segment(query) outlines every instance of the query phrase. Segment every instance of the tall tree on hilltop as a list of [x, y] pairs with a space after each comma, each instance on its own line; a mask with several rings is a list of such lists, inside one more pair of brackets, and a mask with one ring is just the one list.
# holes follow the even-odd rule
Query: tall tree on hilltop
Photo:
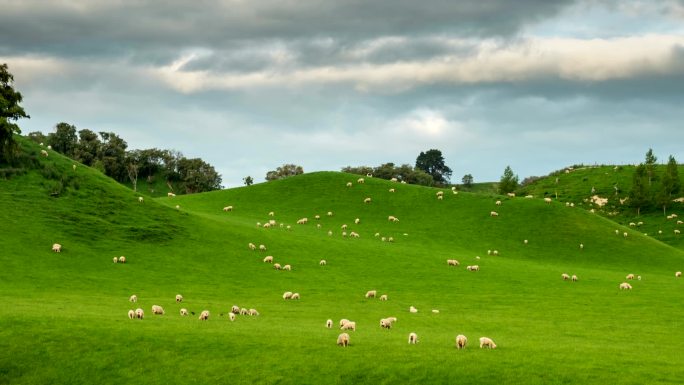
[[221, 176], [215, 171], [214, 167], [199, 158], [188, 159], [184, 157], [178, 160], [178, 172], [180, 176], [180, 180], [184, 187], [185, 187], [186, 193], [193, 193], [216, 190], [221, 188]]
[[453, 171], [445, 164], [445, 161], [440, 150], [435, 149], [431, 149], [426, 152], [421, 152], [417, 158], [415, 167], [431, 175], [434, 181], [439, 184], [447, 184]]
[[305, 173], [302, 167], [298, 165], [292, 164], [285, 164], [274, 170], [268, 171], [265, 180], [269, 181], [286, 178], [292, 176], [301, 174]]
[[505, 194], [513, 192], [518, 186], [518, 182], [519, 180], [518, 176], [514, 174], [510, 166], [507, 166], [504, 171], [504, 173], [501, 178], [499, 184], [499, 194]]
[[670, 154], [666, 169], [661, 180], [661, 186], [656, 196], [656, 203], [663, 208], [663, 214], [666, 215], [666, 210], [672, 203], [673, 198], [681, 190], [681, 182], [678, 173], [678, 166], [674, 157]]
[[47, 140], [48, 144], [52, 146], [53, 150], [72, 158], [74, 157], [78, 139], [76, 132], [76, 127], [64, 122], [60, 122], [55, 127], [55, 132], [48, 134]]
[[630, 205], [636, 209], [637, 213], [637, 217], [639, 217], [641, 209], [648, 205], [651, 201], [650, 192], [648, 184], [647, 167], [642, 163], [637, 166], [633, 175], [632, 188], [629, 195], [630, 201]]
[[645, 170], [647, 175], [648, 181], [649, 186], [651, 186], [655, 175], [655, 169], [657, 158], [654, 154], [652, 149], [650, 147], [645, 156]]
[[22, 95], [13, 89], [13, 75], [9, 73], [7, 64], [0, 64], [0, 164], [4, 161], [8, 161], [13, 157], [13, 153], [16, 145], [12, 135], [21, 133], [19, 126], [11, 121], [16, 121], [21, 118], [30, 118], [19, 104], [22, 102]]

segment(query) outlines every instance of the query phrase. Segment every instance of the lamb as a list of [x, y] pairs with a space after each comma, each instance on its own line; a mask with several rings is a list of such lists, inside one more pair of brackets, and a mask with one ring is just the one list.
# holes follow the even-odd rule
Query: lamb
[[139, 308], [138, 307], [135, 311], [135, 314], [136, 318], [141, 319], [145, 318], [144, 317], [144, 313], [143, 309]]
[[241, 308], [240, 311], [240, 315], [248, 315], [249, 313], [249, 311], [245, 308]]
[[333, 321], [330, 319], [329, 318], [326, 322], [326, 327], [329, 329], [331, 329], [333, 325]]
[[134, 319], [135, 317], [135, 311], [131, 309], [131, 310], [128, 311], [128, 318], [130, 319]]
[[129, 297], [129, 301], [133, 303], [136, 303], [138, 299], [137, 295], [134, 294]]
[[494, 203], [498, 206], [499, 206], [503, 203], [499, 200], [498, 200]]
[[199, 318], [199, 320], [208, 320], [210, 314], [208, 310], [203, 310], [200, 315]]
[[350, 337], [348, 333], [342, 333], [338, 336], [337, 341], [337, 345], [341, 346], [346, 347], [349, 345], [350, 341]]
[[298, 220], [297, 220], [296, 224], [306, 224], [308, 222], [308, 218], [302, 218]]
[[283, 266], [282, 269], [282, 270], [287, 271], [291, 271], [291, 266], [288, 264], [287, 264]]
[[181, 308], [180, 311], [180, 315], [183, 316], [188, 316], [189, 314], [188, 315], [188, 310], [184, 308]]
[[459, 349], [463, 349], [466, 347], [467, 341], [467, 337], [463, 335], [459, 335], [457, 336], [456, 337], [456, 347]]
[[351, 322], [347, 319], [341, 319], [339, 322], [340, 327], [341, 327], [346, 323]]
[[251, 308], [250, 310], [249, 308], [248, 315], [251, 316], [258, 316], [260, 315], [258, 311], [255, 309]]
[[152, 308], [152, 313], [154, 314], [163, 315], [164, 313], [164, 311], [162, 307], [157, 305], [153, 305]]
[[482, 337], [479, 339], [480, 343], [480, 348], [482, 348], [486, 347], [491, 349], [495, 349], [497, 346], [492, 339], [491, 339], [487, 337]]
[[181, 294], [177, 294], [175, 297], [176, 302], [179, 303], [183, 301], [183, 296]]
[[565, 280], [569, 280], [570, 278], [570, 276], [568, 274], [564, 273], [562, 275], [562, 279]]
[[321, 266], [325, 266], [327, 264], [326, 259], [325, 261], [324, 259], [320, 261], [319, 264]]
[[53, 252], [60, 253], [61, 251], [61, 244], [56, 243], [52, 245], [52, 250]]
[[677, 278], [680, 278], [682, 276], [682, 272], [681, 271], [677, 271], [675, 274], [676, 279]]
[[459, 261], [454, 259], [448, 259], [447, 262], [448, 266], [459, 266]]
[[356, 322], [353, 321], [349, 321], [342, 325], [343, 326], [339, 329], [344, 330], [351, 330], [356, 331]]
[[364, 203], [371, 203], [371, 199], [372, 198], [368, 197], [364, 199]]
[[233, 210], [233, 206], [227, 206], [223, 208], [223, 211], [226, 212], [231, 211]]
[[627, 280], [633, 280], [635, 278], [634, 274], [628, 274], [626, 277]]
[[385, 294], [384, 294], [380, 296], [379, 299], [381, 301], [386, 301], [388, 300], [388, 296]]
[[411, 314], [412, 313], [417, 313], [418, 311], [414, 306], [410, 306], [409, 310]]
[[388, 329], [390, 329], [392, 325], [392, 324], [391, 320], [387, 319], [382, 319], [381, 318], [380, 323], [381, 328]]
[[232, 312], [228, 314], [230, 322], [231, 321], [235, 321], [236, 317], [235, 313], [232, 313]]
[[283, 297], [283, 299], [287, 300], [292, 298], [293, 293], [288, 291], [289, 292], [285, 292], [282, 297]]
[[292, 300], [299, 300], [300, 298], [300, 297], [299, 293], [293, 293], [291, 297]]
[[377, 293], [377, 291], [375, 290], [369, 290], [371, 291], [367, 291], [366, 295], [365, 293], [365, 298], [375, 298]]
[[631, 290], [632, 288], [632, 286], [628, 283], [624, 282], [620, 284], [619, 287], [620, 290]]
[[494, 217], [500, 215], [495, 211], [491, 211], [490, 214], [490, 216]]
[[360, 222], [360, 218], [355, 218], [354, 222], [355, 224], [359, 224]]
[[418, 337], [416, 333], [412, 332], [409, 335], [408, 339], [408, 343], [411, 344], [416, 344], [418, 341]]
[[273, 263], [273, 256], [266, 256], [263, 260], [264, 263]]
[[120, 256], [118, 260], [119, 263], [126, 263], [126, 259], [125, 256]]
[[281, 265], [279, 263], [275, 263], [273, 266], [273, 267], [275, 270], [279, 270], [281, 269]]

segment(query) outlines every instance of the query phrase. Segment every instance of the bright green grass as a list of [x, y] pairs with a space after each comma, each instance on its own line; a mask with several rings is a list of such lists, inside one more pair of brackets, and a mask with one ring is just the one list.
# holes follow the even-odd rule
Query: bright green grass
[[[57, 198], [49, 197], [37, 172], [0, 181], [0, 223], [4, 223], [0, 244], [0, 383], [98, 383], [240, 383], [297, 384], [371, 383], [375, 384], [532, 383], [679, 383], [684, 372], [683, 281], [674, 278], [674, 271], [684, 269], [684, 252], [581, 209], [530, 199], [446, 192], [444, 201], [437, 201], [434, 189], [366, 178], [366, 184], [344, 187], [358, 176], [332, 172], [307, 174], [280, 181], [223, 191], [138, 202], [136, 194], [82, 165], [73, 171], [69, 160], [52, 153], [47, 161], [63, 172], [75, 172], [80, 185]], [[347, 350], [334, 345], [340, 330], [324, 328], [325, 319], [349, 318], [358, 323]], [[233, 304], [260, 310], [260, 317], [239, 316], [232, 324], [224, 315]], [[180, 306], [197, 313], [206, 308], [213, 314], [207, 322], [178, 316]], [[278, 272], [260, 261], [266, 255], [293, 266], [292, 272]], [[628, 272], [643, 276], [629, 293], [616, 288]], [[268, 212], [290, 228], [257, 229], [256, 223], [269, 221]], [[493, 351], [477, 349], [479, 336], [491, 336], [500, 347]], [[126, 311], [140, 305], [146, 312], [145, 321], [127, 320]], [[363, 298], [371, 288], [390, 295], [387, 303]], [[470, 339], [465, 352], [454, 349], [454, 337], [461, 332]], [[381, 330], [378, 319], [390, 316], [399, 318], [392, 330]], [[342, 238], [342, 223], [362, 235], [360, 239]], [[282, 301], [283, 291], [301, 292], [301, 301]], [[577, 284], [560, 280], [562, 272], [579, 275]], [[151, 316], [152, 304], [165, 306], [165, 316]], [[249, 251], [248, 242], [267, 245], [267, 252]], [[415, 346], [407, 345], [408, 332], [417, 332], [420, 342]], [[53, 241], [64, 245], [61, 255], [49, 251]], [[112, 256], [126, 255], [128, 264], [112, 264]], [[462, 266], [447, 268], [447, 258], [458, 258]], [[465, 271], [469, 264], [480, 264], [481, 272]], [[126, 300], [134, 293], [140, 297], [135, 307]], [[395, 243], [383, 242], [373, 234], [395, 238]], [[186, 298], [181, 306], [173, 301], [177, 292]], [[626, 239], [613, 233], [616, 228], [630, 233]], [[294, 225], [302, 216], [310, 218], [308, 225]], [[400, 223], [388, 223], [387, 215], [398, 216]], [[420, 310], [416, 315], [407, 311], [411, 304]], [[500, 251], [497, 257], [486, 255], [489, 249]], [[324, 268], [317, 264], [322, 257], [329, 262]], [[235, 211], [221, 211], [230, 204]], [[488, 216], [495, 209], [500, 217]]]

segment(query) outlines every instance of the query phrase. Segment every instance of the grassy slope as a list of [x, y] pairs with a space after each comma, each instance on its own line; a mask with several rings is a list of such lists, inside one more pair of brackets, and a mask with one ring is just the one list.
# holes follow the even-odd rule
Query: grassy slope
[[[569, 173], [562, 173], [543, 178], [521, 190], [522, 195], [531, 194], [537, 197], [549, 196], [562, 202], [571, 202], [586, 209], [594, 208], [597, 213], [618, 223], [626, 226], [630, 223], [644, 222], [637, 229], [641, 232], [680, 249], [684, 249], [684, 237], [675, 235], [674, 230], [684, 231], [684, 225], [677, 225], [676, 221], [684, 218], [684, 203], [673, 203], [666, 214], [676, 214], [680, 217], [672, 221], [667, 219], [661, 208], [644, 209], [641, 216], [637, 217], [635, 209], [629, 206], [629, 200], [622, 205], [619, 200], [627, 198], [632, 185], [632, 178], [635, 166], [601, 166], [599, 167], [585, 167], [576, 169]], [[585, 201], [592, 196], [592, 186], [595, 190], [595, 194], [609, 199], [608, 204], [602, 208]], [[665, 166], [659, 165], [656, 170], [656, 175], [663, 174]], [[680, 175], [684, 175], [684, 166], [680, 166], [679, 171]], [[618, 192], [616, 196], [614, 185], [618, 187]], [[677, 196], [684, 196], [683, 192]]]
[[[684, 281], [674, 279], [673, 272], [684, 267], [684, 253], [628, 229], [628, 239], [614, 236], [615, 224], [582, 210], [525, 199], [504, 199], [501, 208], [492, 203], [501, 197], [446, 192], [444, 201], [437, 201], [434, 189], [367, 179], [365, 185], [343, 186], [355, 177], [338, 173], [315, 173], [251, 187], [137, 203], [135, 194], [89, 169], [77, 167], [80, 188], [52, 199], [41, 186], [41, 176], [35, 173], [0, 182], [0, 220], [7, 225], [0, 240], [0, 298], [0, 383], [130, 383], [137, 379], [144, 383], [455, 383], [645, 383], [673, 383], [684, 374], [681, 351]], [[357, 320], [351, 348], [343, 349], [333, 345], [339, 331], [323, 328], [326, 318]], [[209, 308], [213, 317], [206, 322], [180, 317], [173, 299], [176, 292], [185, 295], [184, 306], [194, 312]], [[232, 304], [260, 309], [260, 318], [239, 317], [233, 324], [222, 316]], [[136, 292], [147, 315], [144, 321], [127, 320], [128, 296]], [[618, 292], [617, 286], [629, 271], [643, 276], [632, 292]], [[275, 220], [291, 225], [293, 230], [256, 228], [255, 223], [268, 221], [267, 212], [275, 211]], [[277, 272], [260, 260], [266, 255], [293, 266], [293, 272]], [[476, 349], [478, 336], [494, 337], [500, 348], [492, 352]], [[47, 161], [64, 172], [74, 172], [69, 161], [52, 153]], [[468, 335], [470, 347], [458, 353], [452, 346], [457, 333]], [[379, 318], [394, 315], [400, 319], [392, 331], [380, 330]], [[363, 299], [363, 293], [373, 288], [390, 296], [387, 302]], [[342, 238], [340, 227], [344, 222], [362, 235], [360, 239]], [[288, 302], [279, 298], [286, 289], [302, 293], [302, 301]], [[149, 310], [152, 304], [164, 305], [167, 315], [153, 317]], [[559, 280], [562, 271], [581, 276], [575, 284]], [[407, 334], [415, 330], [421, 342], [415, 346], [406, 345]], [[249, 251], [246, 243], [267, 244], [268, 252]], [[126, 254], [129, 264], [112, 264], [111, 257]], [[459, 258], [462, 267], [446, 268], [446, 258]], [[49, 252], [53, 241], [64, 244], [63, 254]], [[392, 245], [372, 236], [375, 232], [397, 239]], [[478, 263], [483, 269], [478, 273], [466, 272], [463, 266]], [[293, 224], [304, 215], [311, 220], [307, 226]], [[400, 223], [387, 223], [388, 214], [400, 217]], [[487, 249], [498, 249], [500, 257], [487, 256]], [[492, 208], [501, 214], [496, 219], [488, 216]], [[408, 313], [409, 304], [421, 310], [416, 314]], [[317, 266], [321, 257], [329, 260], [326, 267]], [[234, 205], [234, 212], [222, 212], [225, 205]], [[320, 230], [312, 216], [321, 214]], [[370, 205], [361, 203], [366, 196], [374, 198]]]

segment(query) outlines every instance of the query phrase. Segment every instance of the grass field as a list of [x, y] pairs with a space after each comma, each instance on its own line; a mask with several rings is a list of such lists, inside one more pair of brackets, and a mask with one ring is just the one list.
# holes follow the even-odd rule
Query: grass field
[[[510, 198], [491, 194], [444, 191], [444, 200], [436, 200], [436, 189], [366, 178], [365, 183], [344, 187], [359, 177], [335, 172], [312, 173], [268, 183], [210, 193], [139, 200], [137, 194], [94, 171], [53, 153], [39, 160], [42, 168], [0, 182], [0, 264], [0, 384], [254, 383], [275, 384], [426, 384], [481, 383], [532, 384], [603, 383], [636, 384], [680, 383], [684, 372], [684, 308], [684, 280], [674, 278], [674, 271], [684, 270], [684, 252], [653, 237], [582, 209], [536, 199]], [[326, 320], [352, 319], [358, 324], [347, 349], [334, 345], [340, 330], [324, 328]], [[259, 317], [238, 316], [232, 323], [226, 315], [232, 305], [259, 309]], [[629, 272], [642, 276], [631, 292], [617, 290]], [[261, 261], [267, 254], [293, 271], [277, 271]], [[492, 337], [499, 347], [494, 350], [477, 348], [480, 336]], [[145, 310], [145, 320], [128, 320], [126, 311], [139, 306]], [[69, 180], [60, 196], [51, 196], [52, 180]], [[379, 320], [392, 315], [399, 319], [391, 330], [380, 329]], [[465, 334], [470, 342], [464, 351], [455, 349], [455, 335]], [[367, 290], [389, 295], [387, 302], [363, 298]], [[284, 301], [281, 296], [284, 291], [300, 292], [301, 301]], [[357, 240], [342, 236], [342, 224], [361, 235]], [[417, 332], [420, 342], [416, 346], [406, 344], [409, 332]], [[255, 226], [271, 219], [284, 224], [270, 229]], [[561, 273], [578, 274], [579, 282], [561, 281]], [[152, 316], [152, 304], [164, 306], [166, 315]], [[212, 312], [209, 321], [198, 321], [197, 316], [204, 308]], [[248, 250], [249, 242], [266, 245], [266, 252]], [[25, 150], [38, 156], [39, 148], [22, 141]], [[112, 257], [126, 255], [127, 264], [112, 264]], [[60, 254], [49, 251], [54, 241], [64, 245]], [[180, 307], [196, 312], [195, 316], [180, 317]], [[466, 272], [465, 265], [479, 264], [480, 272]], [[460, 267], [447, 267], [446, 259], [459, 259]], [[128, 303], [130, 294], [138, 294], [139, 304]], [[178, 292], [186, 298], [181, 305], [173, 300]], [[302, 216], [310, 219], [307, 225], [295, 225]], [[400, 218], [398, 223], [387, 222], [389, 214]], [[499, 256], [488, 256], [487, 250], [498, 250]], [[395, 242], [382, 242], [380, 237], [392, 237]], [[409, 314], [409, 305], [420, 310]], [[232, 204], [233, 212], [221, 211]]]

